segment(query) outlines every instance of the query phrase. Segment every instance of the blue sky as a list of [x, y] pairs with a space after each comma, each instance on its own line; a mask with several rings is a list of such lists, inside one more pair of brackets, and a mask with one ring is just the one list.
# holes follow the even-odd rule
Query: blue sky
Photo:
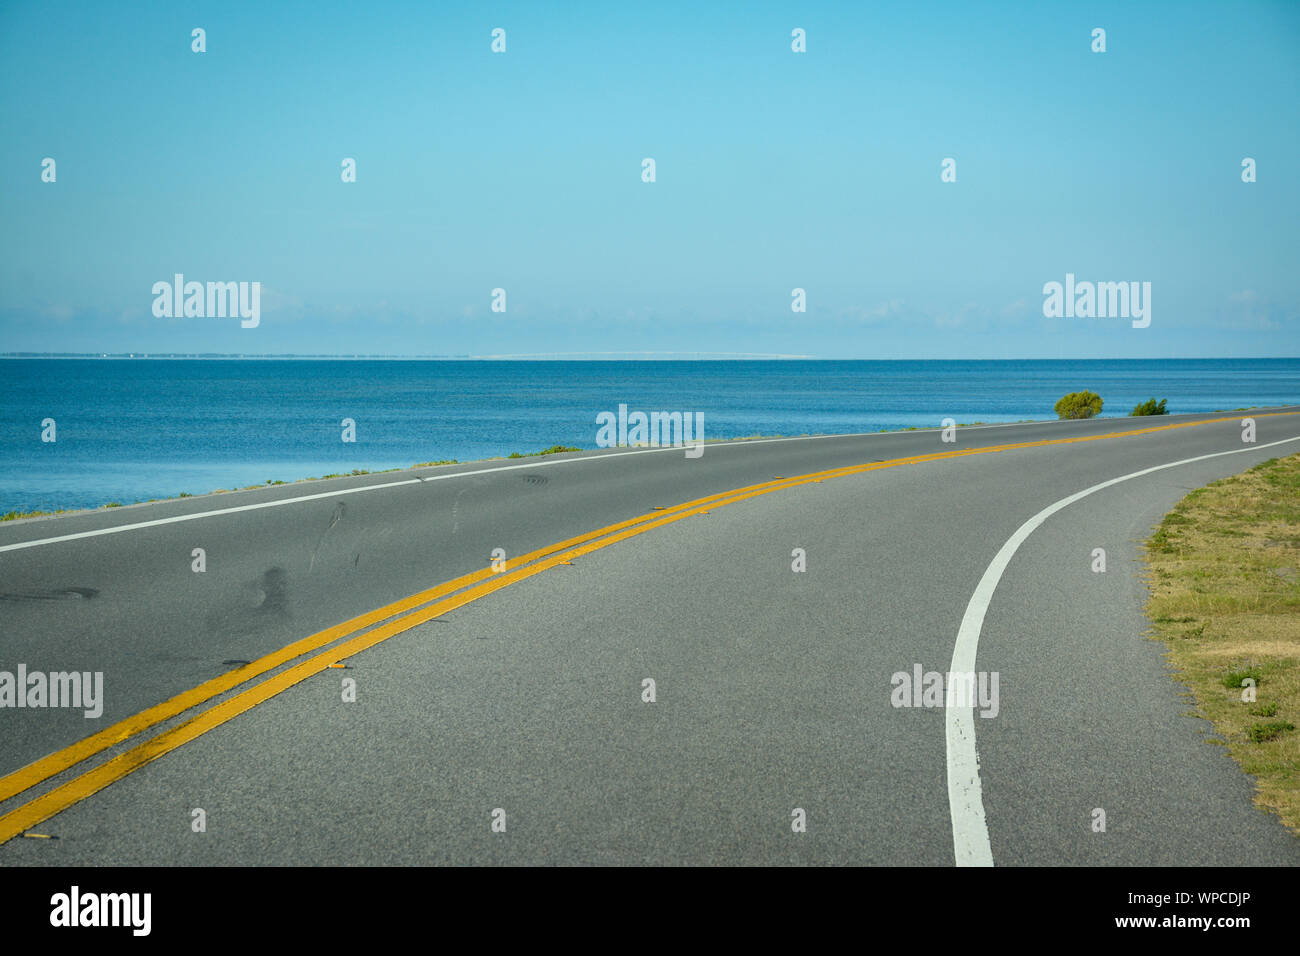
[[[643, 352], [761, 353], [840, 358], [1300, 356], [1300, 124], [1300, 3], [731, 3], [373, 3], [3, 3], [0, 13], [0, 351], [499, 354]], [[1045, 319], [1042, 286], [1070, 272], [1082, 280], [1152, 282], [1152, 325], [1134, 330], [1126, 319]], [[179, 271], [189, 280], [262, 282], [261, 325], [248, 330], [232, 319], [154, 317], [152, 286]], [[1241, 182], [1242, 157], [1257, 160], [1258, 182]], [[342, 158], [356, 158], [357, 182], [340, 182]], [[792, 288], [807, 290], [807, 313], [791, 312]], [[939, 181], [943, 158], [957, 160], [957, 182]], [[191, 52], [192, 28], [206, 29], [207, 53]], [[1107, 52], [1090, 51], [1092, 28], [1106, 29]], [[57, 182], [41, 182], [42, 158], [57, 160]], [[790, 51], [793, 28], [807, 31], [807, 53]], [[641, 182], [642, 158], [655, 158], [657, 182]], [[490, 52], [494, 27], [506, 29], [506, 53]], [[507, 292], [505, 314], [489, 309], [495, 287]]]

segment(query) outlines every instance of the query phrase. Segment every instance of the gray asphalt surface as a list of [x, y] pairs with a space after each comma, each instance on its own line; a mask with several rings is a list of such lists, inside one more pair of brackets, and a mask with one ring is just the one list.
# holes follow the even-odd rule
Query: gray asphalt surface
[[[538, 574], [394, 638], [295, 686], [38, 826], [60, 840], [13, 839], [0, 847], [0, 864], [239, 863], [833, 863], [951, 865], [943, 709], [892, 707], [890, 678], [896, 671], [947, 671], [965, 605], [993, 555], [1026, 518], [1062, 497], [1107, 479], [1170, 461], [1242, 448], [1240, 417], [1225, 422], [1135, 436], [925, 462], [785, 489], [677, 521]], [[325, 491], [323, 499], [0, 553], [0, 669], [105, 671], [104, 717], [54, 710], [0, 710], [0, 773], [7, 773], [248, 659], [486, 564], [494, 547], [512, 556], [651, 510], [754, 483], [877, 460], [1230, 416], [1213, 415], [960, 429], [952, 446], [935, 431], [712, 446], [696, 461], [673, 450], [495, 463], [416, 472], [424, 477], [494, 467], [493, 472], [358, 493], [357, 488], [409, 478], [405, 472], [298, 485], [16, 524], [0, 529], [0, 545]], [[1051, 517], [1020, 549], [997, 588], [980, 640], [978, 669], [1000, 673], [999, 716], [975, 721], [993, 861], [1000, 864], [1300, 864], [1300, 841], [1251, 803], [1251, 782], [1206, 734], [1144, 633], [1138, 542], [1189, 489], [1300, 449], [1299, 442], [1166, 469], [1104, 490]], [[1258, 419], [1258, 445], [1300, 435], [1300, 415]], [[1091, 573], [1092, 548], [1107, 549], [1108, 573]], [[207, 549], [207, 573], [190, 571], [192, 548]], [[791, 549], [806, 548], [808, 571], [791, 572]], [[6, 813], [69, 774], [0, 805]], [[207, 833], [190, 831], [193, 807], [208, 812]], [[1107, 833], [1090, 832], [1092, 809], [1107, 811]], [[356, 703], [341, 701], [341, 678], [357, 681]], [[791, 832], [793, 809], [807, 811], [807, 833]], [[642, 679], [656, 680], [657, 702], [641, 701]], [[491, 831], [493, 809], [505, 810], [506, 833]]]

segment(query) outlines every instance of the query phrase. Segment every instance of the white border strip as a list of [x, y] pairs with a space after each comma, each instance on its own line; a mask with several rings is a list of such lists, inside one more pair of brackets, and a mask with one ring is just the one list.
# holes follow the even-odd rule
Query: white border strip
[[[983, 802], [975, 737], [973, 707], [945, 707], [948, 792], [956, 866], [993, 866], [993, 861]], [[1163, 470], [1222, 456], [1256, 451], [1300, 440], [1300, 435], [1271, 443], [1200, 456], [1160, 465], [1102, 482], [1055, 502], [1023, 523], [1002, 547], [988, 566], [969, 601], [956, 638], [949, 673], [974, 674], [979, 640], [985, 615], [1000, 579], [1018, 548], [1048, 517], [1089, 495], [1122, 482]]]

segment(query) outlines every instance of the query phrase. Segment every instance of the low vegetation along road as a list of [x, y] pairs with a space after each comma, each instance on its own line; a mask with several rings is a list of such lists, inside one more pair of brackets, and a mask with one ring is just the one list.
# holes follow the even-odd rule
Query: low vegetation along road
[[1201, 415], [1079, 421], [709, 445], [699, 459], [675, 449], [611, 450], [354, 477], [5, 524], [0, 530], [0, 693], [21, 694], [0, 710], [0, 864], [465, 863], [1300, 864], [1300, 840], [1252, 803], [1253, 783], [1208, 734], [1147, 632], [1141, 541], [1190, 490], [1300, 450], [1300, 408]]

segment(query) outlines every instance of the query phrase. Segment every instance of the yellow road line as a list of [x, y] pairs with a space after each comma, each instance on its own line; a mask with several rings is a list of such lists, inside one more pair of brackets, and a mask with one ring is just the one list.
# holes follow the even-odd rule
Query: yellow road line
[[[703, 504], [646, 523], [627, 527], [608, 538], [592, 541], [496, 577], [369, 631], [291, 667], [206, 710], [182, 724], [136, 746], [19, 807], [0, 818], [0, 844], [95, 793], [146, 764], [325, 669], [338, 660], [355, 655], [387, 639], [535, 574], [633, 535], [689, 516], [707, 507]], [[776, 490], [762, 487], [708, 506], [713, 507]]]
[[[360, 630], [489, 577], [494, 573], [489, 567], [459, 577], [326, 629], [210, 680], [108, 727], [86, 738], [0, 778], [0, 803], [86, 759], [286, 663]], [[644, 515], [554, 544], [504, 562], [506, 570], [621, 528], [648, 520], [651, 515]], [[732, 492], [725, 492], [700, 501], [709, 501]], [[693, 501], [669, 510], [692, 506]]]
[[[1235, 416], [1092, 435], [953, 450], [838, 468], [724, 492], [623, 521], [513, 559], [515, 570], [494, 575], [490, 568], [462, 576], [319, 633], [204, 684], [0, 779], [0, 796], [17, 794], [83, 759], [275, 667], [404, 610], [418, 607], [452, 592], [462, 592], [398, 618], [294, 666], [214, 706], [186, 722], [147, 741], [0, 817], [1, 844], [172, 750], [341, 660], [517, 581], [625, 539], [704, 511], [706, 505], [716, 508], [781, 489], [849, 475], [948, 458], [1137, 435], [1239, 419]], [[1253, 417], [1278, 417], [1299, 412], [1264, 413]]]

